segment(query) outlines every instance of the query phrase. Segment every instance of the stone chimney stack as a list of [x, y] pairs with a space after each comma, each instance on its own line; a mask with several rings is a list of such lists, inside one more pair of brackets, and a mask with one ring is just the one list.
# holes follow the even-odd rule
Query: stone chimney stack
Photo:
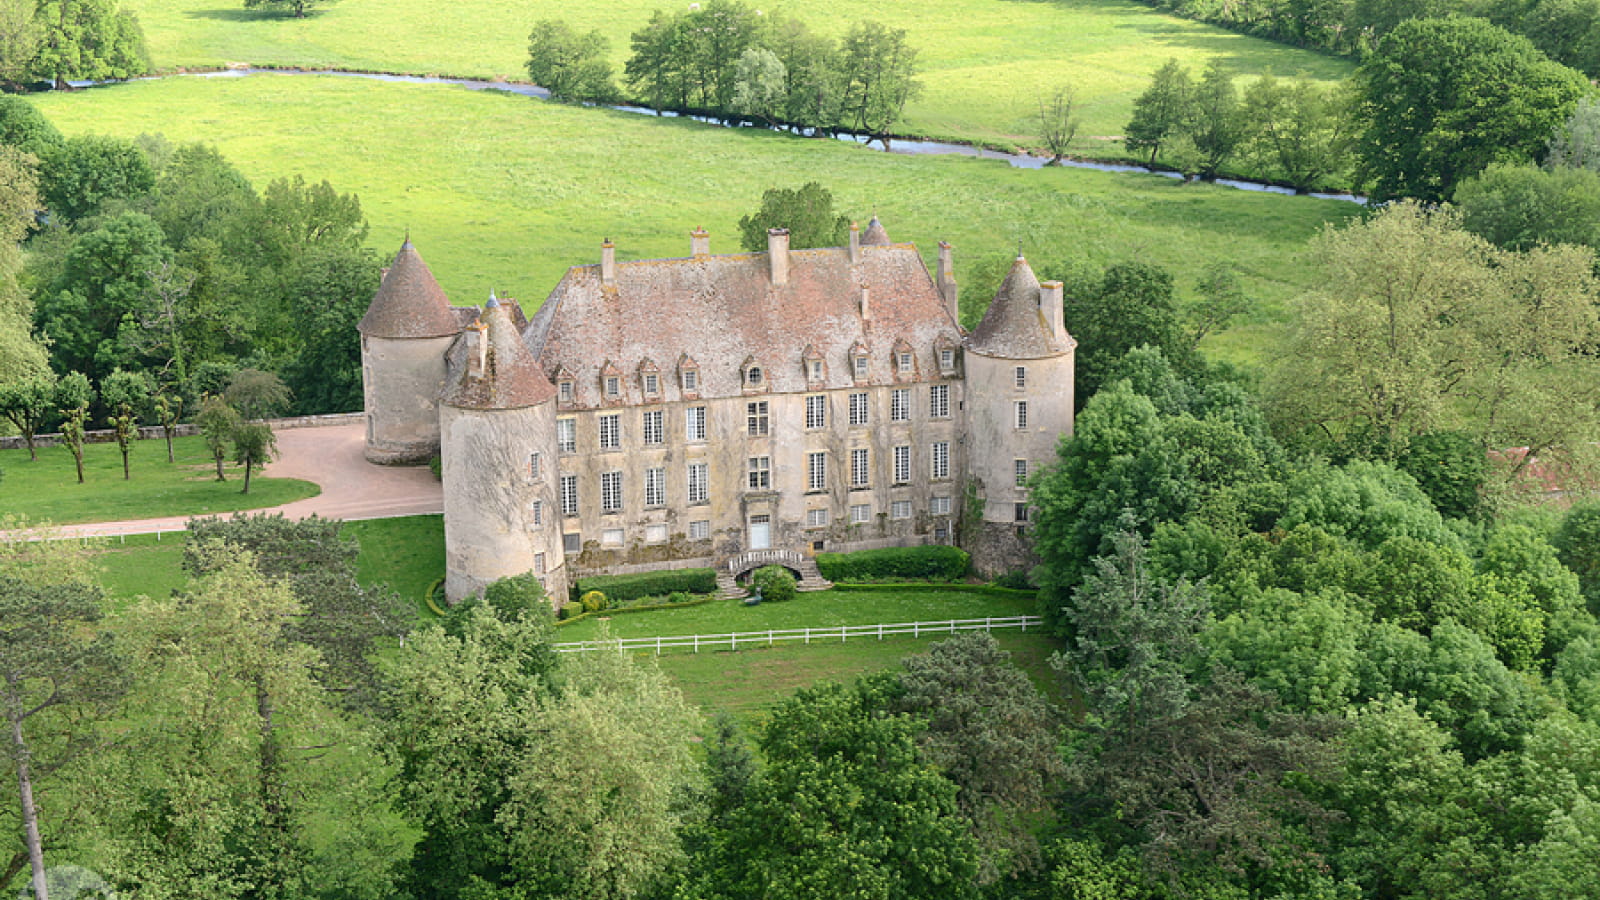
[[774, 286], [787, 284], [788, 265], [789, 233], [787, 229], [775, 228], [768, 231], [771, 274], [771, 281]]
[[488, 348], [487, 327], [481, 316], [467, 329], [474, 333], [472, 339], [475, 343], [475, 351], [469, 358], [469, 368], [468, 373], [470, 377], [479, 378], [485, 377], [487, 369], [487, 352]]
[[869, 289], [864, 286], [860, 288], [859, 307], [859, 312], [862, 319], [865, 320], [870, 318], [869, 294]]
[[710, 254], [709, 235], [703, 228], [698, 228], [691, 233], [691, 252], [694, 257], [706, 256]]
[[959, 322], [960, 318], [958, 286], [953, 272], [952, 247], [948, 242], [940, 241], [937, 268], [937, 285], [953, 321]]
[[860, 247], [861, 231], [858, 223], [851, 221], [849, 232], [849, 260], [852, 265], [859, 263], [861, 254]]
[[1064, 296], [1063, 283], [1059, 281], [1047, 281], [1040, 284], [1040, 307], [1045, 320], [1053, 336], [1064, 339], [1067, 335], [1064, 323]]
[[615, 282], [616, 267], [615, 260], [615, 246], [607, 237], [602, 244], [601, 267], [602, 284], [606, 286], [612, 286]]

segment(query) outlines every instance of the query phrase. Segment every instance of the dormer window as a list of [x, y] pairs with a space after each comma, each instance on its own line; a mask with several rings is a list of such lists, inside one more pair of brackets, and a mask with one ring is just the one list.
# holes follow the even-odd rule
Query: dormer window
[[758, 366], [752, 366], [747, 370], [746, 375], [747, 385], [751, 387], [760, 387], [763, 381], [763, 370]]
[[644, 396], [649, 399], [658, 398], [660, 393], [660, 383], [659, 370], [651, 359], [645, 358], [638, 366], [639, 385]]
[[956, 349], [952, 346], [942, 345], [937, 347], [937, 355], [940, 373], [947, 376], [954, 374], [956, 367]]
[[892, 350], [891, 359], [896, 377], [900, 379], [907, 379], [915, 377], [915, 359], [912, 347], [904, 338], [895, 341]]
[[659, 395], [659, 379], [658, 375], [654, 373], [643, 375], [643, 389], [646, 396], [653, 397]]
[[609, 399], [614, 399], [620, 397], [620, 377], [612, 375], [603, 377], [603, 388], [605, 397]]
[[565, 365], [560, 365], [548, 376], [557, 386], [559, 404], [570, 405], [575, 402], [576, 393], [575, 382], [573, 374]]
[[855, 377], [858, 379], [866, 379], [868, 372], [868, 358], [864, 355], [855, 356], [853, 361]]
[[769, 374], [761, 364], [752, 357], [747, 357], [741, 366], [743, 387], [746, 392], [764, 392], [770, 389]]
[[824, 370], [822, 361], [818, 360], [814, 360], [809, 363], [809, 378], [813, 381], [822, 381], [824, 378]]
[[869, 370], [869, 360], [866, 347], [858, 340], [850, 349], [851, 370], [855, 381], [863, 381], [867, 379]]
[[807, 382], [811, 384], [820, 384], [825, 380], [826, 372], [823, 358], [813, 345], [807, 345], [802, 352], [802, 366]]
[[681, 391], [685, 394], [693, 395], [699, 392], [699, 377], [698, 367], [694, 360], [685, 353], [678, 362]]
[[610, 361], [608, 360], [601, 365], [599, 375], [599, 384], [603, 400], [607, 402], [615, 402], [620, 400], [622, 394], [621, 389], [622, 371]]
[[901, 373], [909, 373], [912, 369], [912, 354], [908, 351], [903, 351], [897, 354], [897, 367]]
[[558, 390], [559, 402], [565, 404], [569, 404], [573, 402], [574, 398], [574, 382], [570, 379], [563, 379], [558, 382]]

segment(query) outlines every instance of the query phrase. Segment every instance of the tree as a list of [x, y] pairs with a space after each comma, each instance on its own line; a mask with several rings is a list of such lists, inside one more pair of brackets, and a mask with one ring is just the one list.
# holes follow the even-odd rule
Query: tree
[[305, 18], [310, 7], [320, 0], [243, 0], [246, 8], [257, 8], [264, 7], [276, 9], [287, 9], [293, 18]]
[[57, 385], [56, 398], [64, 420], [61, 427], [63, 442], [74, 457], [78, 483], [84, 483], [83, 454], [89, 406], [95, 395], [88, 378], [79, 372], [71, 372], [61, 378]]
[[153, 387], [148, 375], [141, 372], [132, 372], [117, 368], [102, 381], [100, 393], [102, 400], [109, 410], [108, 423], [114, 430], [123, 461], [124, 477], [127, 481], [130, 477], [129, 460], [134, 441], [138, 439], [138, 414], [149, 402]]
[[526, 68], [533, 82], [547, 89], [553, 99], [602, 103], [611, 101], [616, 95], [609, 58], [609, 42], [597, 29], [581, 35], [563, 20], [541, 20], [535, 24], [529, 38], [529, 58]]
[[29, 0], [5, 0], [0, 6], [0, 82], [15, 90], [28, 79], [29, 70], [39, 51], [43, 30], [37, 18], [37, 4]]
[[687, 109], [691, 101], [691, 47], [683, 16], [656, 9], [648, 23], [629, 37], [633, 51], [625, 65], [624, 73], [630, 88], [642, 93], [647, 105], [659, 111], [671, 108]]
[[764, 48], [753, 47], [746, 50], [739, 60], [736, 68], [732, 112], [760, 119], [771, 126], [781, 118], [788, 99], [787, 72], [782, 62], [774, 52]]
[[241, 493], [248, 493], [253, 469], [264, 467], [276, 451], [276, 439], [271, 427], [263, 422], [249, 421], [242, 421], [231, 431], [230, 440], [234, 448], [234, 461], [244, 467], [244, 480]]
[[1553, 541], [1559, 552], [1562, 563], [1578, 576], [1581, 590], [1592, 611], [1600, 608], [1600, 504], [1588, 502], [1572, 506], [1563, 519]]
[[794, 249], [843, 246], [848, 240], [849, 218], [835, 213], [833, 196], [830, 191], [818, 182], [809, 182], [797, 189], [773, 188], [764, 191], [760, 208], [753, 214], [742, 217], [738, 223], [742, 246], [746, 251], [759, 252], [768, 249], [768, 229], [785, 227], [790, 233], [790, 246]]
[[1462, 228], [1506, 250], [1525, 251], [1543, 244], [1571, 243], [1600, 249], [1600, 177], [1600, 171], [1562, 167], [1546, 170], [1530, 163], [1518, 164], [1495, 163], [1458, 185], [1453, 198], [1460, 211]]
[[[359, 337], [349, 323], [359, 321], [378, 286], [382, 269], [372, 252], [364, 248], [327, 247], [316, 249], [300, 260], [287, 284], [287, 292], [307, 308], [293, 319], [296, 335], [293, 359], [283, 368], [283, 385], [293, 397], [293, 411], [305, 414], [361, 410], [363, 394]], [[280, 401], [275, 408], [281, 412], [285, 407]]]
[[175, 463], [173, 440], [177, 426], [181, 418], [183, 409], [183, 397], [172, 388], [164, 388], [154, 397], [157, 420], [163, 431], [169, 463]]
[[842, 82], [841, 121], [847, 129], [882, 142], [885, 150], [889, 149], [890, 131], [902, 115], [906, 104], [920, 94], [922, 86], [918, 79], [917, 50], [906, 44], [904, 29], [891, 29], [875, 21], [865, 21], [852, 26], [841, 42], [839, 61]]
[[37, 18], [43, 29], [39, 50], [31, 69], [35, 77], [51, 80], [57, 90], [70, 90], [69, 80], [127, 79], [148, 71], [149, 67], [142, 30], [132, 12], [117, 9], [115, 0], [46, 0], [39, 4]]
[[1105, 383], [1105, 375], [1127, 351], [1143, 345], [1159, 348], [1167, 360], [1181, 371], [1190, 367], [1193, 358], [1192, 343], [1184, 334], [1174, 299], [1172, 277], [1165, 269], [1145, 263], [1125, 262], [1110, 265], [1100, 273], [1073, 266], [1065, 280], [1065, 323], [1082, 347], [1077, 360], [1076, 393], [1080, 407]]
[[195, 421], [215, 463], [217, 481], [225, 481], [224, 460], [235, 432], [242, 423], [237, 411], [220, 396], [208, 394], [202, 397], [200, 409]]
[[1199, 155], [1199, 177], [1207, 181], [1214, 180], [1225, 163], [1234, 156], [1246, 139], [1246, 125], [1232, 75], [1226, 71], [1219, 59], [1213, 58], [1208, 64], [1199, 83], [1191, 94], [1189, 123], [1186, 131]]
[[1125, 128], [1124, 143], [1130, 151], [1138, 152], [1147, 148], [1150, 152], [1148, 164], [1154, 166], [1161, 149], [1169, 140], [1185, 131], [1191, 114], [1192, 83], [1187, 71], [1175, 58], [1169, 60], [1154, 74], [1151, 85], [1134, 102], [1133, 116]]
[[1571, 114], [1550, 139], [1547, 148], [1545, 166], [1553, 170], [1565, 168], [1600, 171], [1600, 103], [1588, 95], [1578, 101]]
[[1060, 85], [1047, 97], [1041, 95], [1038, 99], [1038, 118], [1040, 139], [1052, 156], [1047, 165], [1058, 165], [1066, 154], [1077, 132], [1080, 122], [1077, 113], [1076, 89], [1070, 85]]
[[58, 129], [33, 104], [19, 96], [8, 94], [0, 97], [0, 143], [34, 157], [36, 161], [46, 159], [64, 140]]
[[291, 400], [291, 395], [287, 387], [275, 374], [256, 369], [244, 368], [233, 374], [225, 394], [225, 399], [237, 409], [242, 418], [249, 420], [260, 420], [283, 412]]
[[1435, 202], [1449, 198], [1457, 183], [1494, 162], [1522, 162], [1534, 159], [1559, 124], [1565, 122], [1588, 87], [1582, 75], [1542, 56], [1529, 41], [1478, 18], [1453, 18], [1403, 20], [1381, 42], [1356, 73], [1356, 94], [1365, 128], [1358, 141], [1359, 173], [1372, 184], [1371, 196], [1380, 201], [1403, 197]]
[[0, 414], [10, 421], [23, 437], [32, 461], [37, 459], [34, 435], [47, 416], [55, 409], [57, 378], [53, 373], [47, 371], [0, 383]]
[[786, 81], [783, 120], [799, 131], [809, 128], [814, 136], [821, 137], [840, 123], [843, 88], [837, 46], [831, 38], [813, 34], [802, 20], [780, 15], [773, 18], [769, 36], [769, 46], [777, 55], [785, 70]]
[[154, 172], [145, 153], [133, 142], [108, 136], [83, 135], [70, 138], [48, 150], [42, 160], [42, 194], [46, 207], [65, 224], [72, 224], [91, 217], [103, 210], [109, 201], [134, 199], [148, 193], [155, 184]]

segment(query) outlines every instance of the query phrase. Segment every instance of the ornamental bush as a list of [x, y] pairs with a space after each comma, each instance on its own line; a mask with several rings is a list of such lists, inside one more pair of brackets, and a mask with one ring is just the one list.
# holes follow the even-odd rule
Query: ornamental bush
[[691, 568], [626, 575], [602, 576], [580, 579], [577, 585], [578, 592], [601, 591], [615, 603], [624, 603], [648, 596], [665, 596], [678, 591], [700, 594], [714, 592], [717, 588], [715, 570], [710, 568]]
[[608, 607], [608, 599], [606, 594], [597, 590], [588, 590], [580, 597], [580, 604], [585, 612], [594, 612], [603, 610]]
[[756, 570], [752, 575], [752, 584], [761, 594], [764, 600], [770, 602], [784, 602], [792, 600], [796, 594], [796, 578], [783, 566], [767, 566]]
[[970, 566], [970, 556], [959, 548], [942, 545], [928, 545], [919, 547], [887, 548], [846, 553], [818, 553], [815, 559], [823, 577], [831, 581], [858, 582], [901, 580], [953, 581], [966, 575]]

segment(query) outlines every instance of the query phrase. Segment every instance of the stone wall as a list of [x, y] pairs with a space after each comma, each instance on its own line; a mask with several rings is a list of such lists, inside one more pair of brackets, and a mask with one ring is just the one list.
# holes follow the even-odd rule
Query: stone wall
[[[366, 417], [364, 412], [345, 413], [292, 417], [268, 420], [273, 430], [358, 424], [363, 423]], [[98, 429], [85, 432], [85, 443], [110, 443], [116, 441], [115, 430]], [[139, 426], [138, 440], [164, 440], [164, 430], [159, 426]], [[39, 448], [59, 446], [63, 437], [57, 433], [35, 435], [34, 445]], [[22, 449], [27, 445], [20, 435], [0, 437], [0, 449]], [[184, 422], [174, 429], [174, 436], [192, 436], [199, 433], [198, 426]]]

